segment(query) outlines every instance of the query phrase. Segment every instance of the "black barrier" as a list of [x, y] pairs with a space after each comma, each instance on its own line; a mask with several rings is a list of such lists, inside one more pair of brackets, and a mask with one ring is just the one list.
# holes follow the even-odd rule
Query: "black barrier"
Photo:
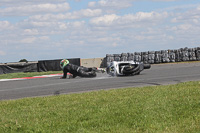
[[[56, 60], [42, 60], [37, 62], [39, 63], [19, 63], [4, 65], [0, 65], [0, 74], [14, 73], [23, 72], [38, 72], [55, 71], [61, 71], [60, 62], [63, 59], [58, 59]], [[80, 58], [74, 58], [72, 59], [68, 59], [70, 63], [80, 66]]]
[[60, 65], [60, 63], [61, 59], [57, 60], [44, 60], [38, 61], [38, 67], [37, 65], [38, 72], [54, 71], [60, 71], [61, 70]]
[[[60, 62], [62, 59], [58, 59], [56, 60], [44, 60], [38, 61], [38, 67], [37, 65], [38, 71], [39, 72], [54, 71], [61, 71]], [[73, 59], [68, 59], [70, 63], [80, 66], [80, 58], [75, 58]]]
[[0, 65], [0, 74], [14, 73], [21, 72], [37, 72], [37, 63], [20, 63], [18, 64], [14, 64], [4, 65]]

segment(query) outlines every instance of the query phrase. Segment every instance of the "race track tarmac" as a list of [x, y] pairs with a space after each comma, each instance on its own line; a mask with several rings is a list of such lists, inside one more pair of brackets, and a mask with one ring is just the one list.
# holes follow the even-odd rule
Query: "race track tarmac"
[[47, 96], [52, 95], [56, 95], [73, 93], [77, 93], [107, 89], [112, 89], [130, 87], [146, 86], [174, 84], [187, 81], [200, 81], [200, 62], [195, 62], [197, 63], [192, 63], [164, 64], [152, 65], [151, 69], [143, 70], [140, 75], [135, 76], [121, 77], [111, 77], [105, 73], [104, 74], [100, 74], [95, 78], [86, 78], [64, 79], [59, 79], [59, 77], [53, 77], [38, 79], [23, 80], [15, 81], [4, 81], [0, 82], [0, 100], [16, 99], [28, 97]]

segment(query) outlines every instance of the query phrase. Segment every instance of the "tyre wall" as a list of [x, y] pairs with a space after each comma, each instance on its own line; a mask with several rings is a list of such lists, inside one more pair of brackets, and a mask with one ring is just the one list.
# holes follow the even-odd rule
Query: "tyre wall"
[[153, 64], [165, 63], [176, 62], [194, 61], [200, 61], [200, 47], [193, 48], [189, 48], [185, 47], [186, 48], [182, 48], [174, 50], [164, 50], [156, 51], [138, 52], [130, 53], [112, 54], [106, 54], [107, 67], [112, 61], [132, 61], [148, 63]]

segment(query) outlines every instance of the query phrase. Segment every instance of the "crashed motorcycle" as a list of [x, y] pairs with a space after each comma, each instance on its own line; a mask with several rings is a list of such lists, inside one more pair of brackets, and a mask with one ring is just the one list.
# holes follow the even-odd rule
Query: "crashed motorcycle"
[[106, 70], [107, 74], [111, 75], [112, 76], [128, 76], [139, 75], [141, 71], [143, 71], [145, 69], [150, 69], [151, 67], [151, 65], [149, 64], [144, 64], [143, 62], [127, 61], [115, 61], [111, 62], [109, 66], [108, 66]]

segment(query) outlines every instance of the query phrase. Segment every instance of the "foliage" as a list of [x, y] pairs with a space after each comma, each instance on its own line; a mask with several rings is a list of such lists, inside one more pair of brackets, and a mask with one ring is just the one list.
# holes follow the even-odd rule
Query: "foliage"
[[26, 59], [22, 59], [18, 62], [28, 62]]

